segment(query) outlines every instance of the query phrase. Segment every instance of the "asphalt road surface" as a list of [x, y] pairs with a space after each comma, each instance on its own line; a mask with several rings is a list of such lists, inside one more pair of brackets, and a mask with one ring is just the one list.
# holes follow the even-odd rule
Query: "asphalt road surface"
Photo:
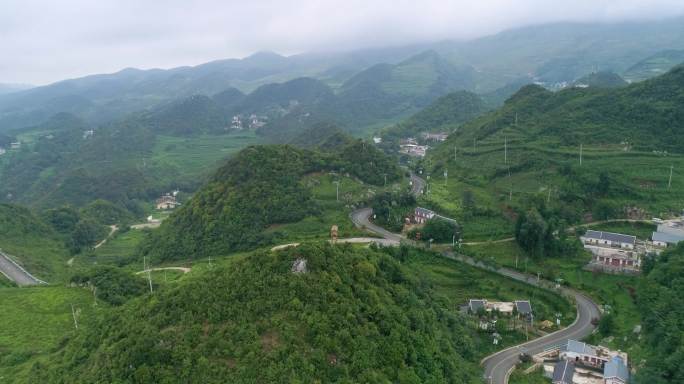
[[[486, 382], [490, 384], [506, 384], [510, 374], [518, 361], [521, 353], [535, 354], [556, 346], [566, 343], [569, 338], [579, 340], [591, 334], [595, 328], [591, 320], [600, 318], [600, 311], [597, 304], [580, 292], [566, 288], [560, 288], [559, 293], [574, 299], [577, 307], [577, 316], [575, 322], [566, 328], [522, 344], [511, 347], [486, 357], [482, 362]], [[507, 277], [549, 290], [555, 290], [554, 284], [544, 280], [537, 280], [536, 277], [505, 268], [495, 268], [482, 264], [471, 258], [451, 253], [444, 253], [444, 256], [481, 268], [487, 269]], [[389, 240], [400, 241], [404, 238], [400, 235], [393, 233], [370, 222], [372, 208], [362, 208], [352, 212], [350, 217], [357, 227], [363, 227]], [[425, 187], [425, 181], [411, 172], [412, 187], [411, 191], [416, 196], [420, 195]]]
[[13, 282], [20, 286], [38, 285], [42, 282], [34, 277], [19, 266], [11, 260], [9, 256], [1, 252], [0, 253], [0, 272]]

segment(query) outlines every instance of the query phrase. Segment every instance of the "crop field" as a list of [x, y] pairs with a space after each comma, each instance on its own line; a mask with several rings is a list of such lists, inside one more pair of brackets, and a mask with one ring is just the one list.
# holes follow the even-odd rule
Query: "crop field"
[[221, 135], [205, 135], [193, 137], [158, 136], [153, 150], [151, 161], [175, 168], [181, 177], [193, 175], [204, 174], [214, 170], [220, 161], [229, 156], [250, 145], [257, 144], [261, 141], [253, 131], [248, 131]]

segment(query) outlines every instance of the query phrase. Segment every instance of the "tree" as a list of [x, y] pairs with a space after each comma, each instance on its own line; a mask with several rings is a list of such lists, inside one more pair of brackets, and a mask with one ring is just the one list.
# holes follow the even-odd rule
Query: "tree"
[[519, 245], [533, 256], [541, 256], [544, 251], [544, 241], [547, 236], [548, 225], [537, 209], [532, 208], [525, 214], [519, 216], [516, 225], [516, 229], [515, 233], [516, 239]]
[[476, 206], [474, 195], [470, 190], [467, 189], [462, 192], [462, 196], [461, 200], [462, 204], [462, 208], [465, 215], [472, 216], [474, 213]]

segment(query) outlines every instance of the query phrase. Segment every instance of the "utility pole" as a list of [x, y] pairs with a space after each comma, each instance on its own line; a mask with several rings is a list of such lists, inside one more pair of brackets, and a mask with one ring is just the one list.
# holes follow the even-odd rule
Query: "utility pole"
[[513, 185], [511, 178], [510, 165], [508, 168], [509, 190], [509, 201], [512, 201], [512, 183]]
[[473, 141], [473, 148], [476, 149], [476, 139], [474, 136]]
[[507, 164], [507, 137], [505, 137], [504, 147], [505, 159], [505, 164]]
[[386, 186], [387, 182], [387, 175], [385, 172], [384, 177], [384, 186]]
[[143, 260], [144, 266], [144, 270], [148, 271], [147, 272], [148, 281], [151, 295], [153, 292], [153, 288], [151, 278], [151, 272], [150, 268], [147, 267], [146, 261], [146, 257], [144, 255], [144, 262]]
[[583, 149], [583, 144], [580, 144], [580, 156], [579, 160], [580, 166], [582, 165], [582, 161]]
[[548, 187], [547, 202], [547, 204], [549, 204], [551, 195], [551, 187]]
[[339, 201], [339, 187], [340, 181], [338, 180], [332, 182], [336, 184], [336, 201], [340, 202]]
[[444, 172], [445, 186], [447, 185], [448, 175], [448, 170], [445, 168]]
[[518, 124], [518, 114], [516, 111], [515, 116], [515, 125], [517, 128]]
[[209, 267], [211, 268], [213, 267], [212, 262], [211, 256], [209, 256]]
[[673, 170], [674, 166], [672, 165], [671, 164], [670, 171], [670, 172], [668, 184], [668, 189], [672, 188], [671, 187], [672, 178], [673, 174]]
[[457, 148], [458, 147], [454, 146], [454, 161], [456, 161], [457, 157]]
[[73, 319], [75, 329], [78, 329], [78, 325], [76, 313], [75, 309], [73, 304], [71, 304], [72, 317]]

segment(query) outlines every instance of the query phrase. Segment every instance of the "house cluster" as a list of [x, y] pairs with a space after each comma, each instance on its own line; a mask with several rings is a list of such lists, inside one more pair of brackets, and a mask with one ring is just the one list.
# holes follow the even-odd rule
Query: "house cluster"
[[443, 132], [435, 133], [423, 132], [422, 135], [423, 139], [426, 140], [441, 142], [445, 141], [448, 137], [448, 133]]
[[615, 272], [637, 272], [641, 269], [642, 255], [643, 251], [637, 247], [637, 240], [635, 236], [609, 232], [591, 230], [587, 230], [585, 234], [580, 237], [585, 249], [591, 252], [593, 256], [589, 266], [593, 269]]
[[614, 351], [602, 346], [595, 346], [574, 340], [568, 340], [565, 344], [554, 350], [543, 352], [539, 355], [535, 356], [535, 360], [543, 359], [545, 374], [551, 378], [553, 384], [625, 384], [629, 381], [628, 354], [618, 351]]
[[652, 240], [655, 247], [665, 247], [676, 244], [684, 240], [684, 212], [681, 218], [670, 220], [665, 221], [656, 219], [652, 220], [658, 224], [657, 231], [652, 233]]
[[82, 135], [83, 139], [87, 139], [93, 136], [94, 134], [94, 130], [90, 129], [91, 130], [85, 130]]
[[173, 209], [176, 207], [182, 205], [177, 200], [178, 191], [174, 191], [171, 193], [166, 193], [156, 200], [156, 210], [166, 210]]
[[258, 129], [266, 124], [265, 117], [258, 116], [255, 114], [251, 114], [248, 119], [247, 118], [245, 123], [240, 115], [233, 115], [231, 122], [230, 129], [237, 130], [243, 130], [246, 124], [248, 129]]
[[415, 138], [407, 138], [409, 139], [402, 140], [400, 144], [400, 153], [406, 154], [410, 156], [419, 157], [424, 157], [429, 147], [423, 145], [419, 145]]

